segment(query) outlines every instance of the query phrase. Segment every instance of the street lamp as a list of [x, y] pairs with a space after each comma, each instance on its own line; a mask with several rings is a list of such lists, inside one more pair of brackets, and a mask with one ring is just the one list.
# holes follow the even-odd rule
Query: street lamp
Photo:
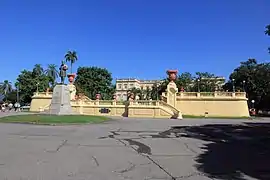
[[156, 83], [156, 98], [157, 102], [159, 99], [158, 95], [159, 97], [159, 95], [158, 91], [159, 93], [159, 83]]
[[37, 88], [37, 92], [39, 92], [39, 88], [38, 90], [39, 86], [39, 82], [36, 84]]
[[243, 92], [245, 92], [245, 85], [246, 81], [244, 79], [243, 81]]
[[17, 102], [19, 102], [19, 83], [17, 86]]
[[251, 100], [252, 104], [252, 108], [254, 109], [254, 106], [255, 100]]
[[197, 79], [198, 85], [198, 92], [200, 92], [200, 79]]
[[235, 84], [235, 79], [232, 79], [233, 91], [234, 94], [235, 92], [235, 85], [234, 82]]

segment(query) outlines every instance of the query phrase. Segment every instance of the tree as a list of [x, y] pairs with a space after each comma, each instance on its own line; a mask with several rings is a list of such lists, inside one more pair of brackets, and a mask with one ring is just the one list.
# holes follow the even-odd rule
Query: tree
[[13, 90], [7, 94], [6, 100], [14, 104], [15, 102], [16, 104], [17, 98], [17, 94], [16, 90]]
[[132, 89], [128, 90], [128, 92], [129, 96], [127, 98], [128, 100], [131, 94], [131, 93], [134, 95], [135, 101], [137, 96], [138, 96], [140, 100], [143, 100], [144, 98], [143, 90], [142, 90], [138, 88], [133, 87]]
[[214, 74], [207, 72], [196, 72], [196, 75], [193, 82], [193, 86], [192, 91], [196, 91], [195, 92], [200, 90], [200, 92], [212, 92], [216, 90], [217, 87], [218, 89], [218, 83], [224, 83], [225, 79], [219, 78]]
[[142, 93], [141, 97], [142, 95], [142, 99], [146, 100], [150, 100], [151, 96], [151, 90], [148, 86], [145, 90], [142, 90], [141, 95]]
[[183, 88], [187, 91], [191, 91], [192, 90], [193, 82], [194, 77], [193, 77], [191, 73], [187, 72], [185, 72], [181, 74], [177, 77], [175, 84], [176, 83], [179, 90], [182, 88]]
[[37, 69], [44, 69], [40, 66], [35, 66], [32, 71], [23, 70], [19, 75], [15, 84], [15, 85], [17, 88], [19, 84], [20, 92], [20, 100], [24, 103], [30, 103], [33, 95], [37, 90], [38, 87], [39, 92], [45, 92], [48, 87], [51, 80], [50, 77], [47, 76], [39, 70]]
[[226, 91], [227, 90], [232, 91], [234, 85], [236, 90], [239, 90], [246, 91], [248, 99], [249, 99], [249, 106], [251, 100], [255, 100], [255, 107], [258, 109], [269, 109], [270, 107], [269, 103], [270, 101], [270, 63], [259, 63], [254, 59], [250, 59], [248, 60], [240, 63], [240, 66], [235, 69], [234, 70], [231, 74], [229, 78], [230, 80], [226, 83], [224, 87]]
[[74, 62], [78, 60], [78, 59], [76, 51], [68, 51], [65, 56], [66, 62], [70, 62], [71, 65], [70, 66], [71, 74], [72, 72], [72, 67], [73, 63], [76, 63]]
[[112, 99], [112, 98], [114, 91], [112, 83], [112, 76], [110, 72], [106, 69], [105, 68], [93, 67], [79, 67], [77, 71], [77, 76], [75, 80], [75, 84], [78, 89], [78, 93], [83, 93], [91, 99], [95, 99], [96, 94], [100, 93], [103, 100], [104, 99]]
[[270, 24], [266, 26], [265, 34], [269, 36], [270, 36]]
[[43, 75], [44, 71], [43, 66], [42, 68], [41, 64], [36, 64], [33, 69], [32, 74], [33, 72], [34, 76], [38, 76]]
[[5, 82], [0, 83], [0, 90], [3, 94], [4, 92], [5, 101], [7, 98], [7, 94], [11, 92], [12, 91], [12, 87], [11, 82], [10, 82], [7, 80], [3, 81]]
[[47, 69], [45, 70], [45, 74], [49, 77], [51, 78], [51, 82], [50, 82], [53, 87], [56, 83], [56, 79], [59, 77], [59, 73], [57, 69], [57, 65], [53, 64], [49, 64]]
[[[162, 93], [163, 92], [166, 90], [166, 86], [168, 86], [164, 84], [164, 85], [156, 83], [156, 84], [153, 85], [151, 90], [150, 95], [152, 100], [160, 100], [160, 96]], [[164, 87], [164, 91], [163, 89]]]
[[[270, 36], [270, 24], [266, 26], [265, 34], [269, 36]], [[270, 47], [268, 49], [270, 54]]]

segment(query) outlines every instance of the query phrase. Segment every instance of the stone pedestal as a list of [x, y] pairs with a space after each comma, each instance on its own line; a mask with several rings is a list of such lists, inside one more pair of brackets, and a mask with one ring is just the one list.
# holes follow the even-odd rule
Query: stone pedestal
[[63, 115], [68, 115], [73, 114], [72, 112], [72, 108], [70, 102], [70, 91], [68, 87], [69, 86], [63, 85], [56, 85], [53, 90], [53, 93], [50, 108], [48, 113], [50, 114]]
[[70, 96], [70, 100], [75, 100], [76, 98], [76, 88], [74, 84], [68, 84], [67, 87], [69, 88]]
[[167, 103], [174, 107], [176, 107], [176, 98], [178, 90], [177, 86], [174, 81], [176, 80], [178, 71], [176, 70], [168, 70], [167, 73], [169, 77], [170, 82], [169, 83], [167, 86]]
[[77, 76], [73, 73], [74, 74], [69, 74], [67, 75], [68, 77], [69, 84], [67, 85], [69, 89], [70, 95], [70, 100], [75, 100], [76, 98], [76, 88], [74, 84], [75, 76]]
[[176, 85], [172, 80], [167, 86], [167, 103], [174, 107], [176, 107], [176, 105], [177, 99], [176, 101], [178, 89]]

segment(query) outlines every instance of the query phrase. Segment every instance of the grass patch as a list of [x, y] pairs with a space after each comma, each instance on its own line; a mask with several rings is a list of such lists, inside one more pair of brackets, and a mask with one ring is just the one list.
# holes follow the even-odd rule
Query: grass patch
[[2, 117], [0, 118], [0, 122], [5, 123], [26, 123], [33, 124], [50, 125], [57, 124], [55, 125], [68, 124], [81, 124], [96, 123], [100, 123], [109, 120], [109, 118], [107, 117], [101, 116], [97, 116], [77, 115], [59, 115], [61, 116], [53, 115], [44, 115], [36, 114], [33, 114], [29, 115], [19, 115]]
[[248, 119], [251, 117], [237, 117], [223, 116], [207, 116], [209, 117], [202, 116], [188, 115], [183, 115], [183, 118], [198, 118], [213, 119]]

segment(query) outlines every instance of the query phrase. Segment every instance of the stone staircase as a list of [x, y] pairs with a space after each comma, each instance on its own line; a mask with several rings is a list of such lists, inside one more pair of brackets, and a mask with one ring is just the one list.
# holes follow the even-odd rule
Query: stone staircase
[[179, 110], [174, 107], [163, 101], [159, 101], [159, 105], [160, 109], [161, 109], [165, 111], [171, 115], [172, 115], [172, 118], [175, 119], [183, 119], [182, 114]]

